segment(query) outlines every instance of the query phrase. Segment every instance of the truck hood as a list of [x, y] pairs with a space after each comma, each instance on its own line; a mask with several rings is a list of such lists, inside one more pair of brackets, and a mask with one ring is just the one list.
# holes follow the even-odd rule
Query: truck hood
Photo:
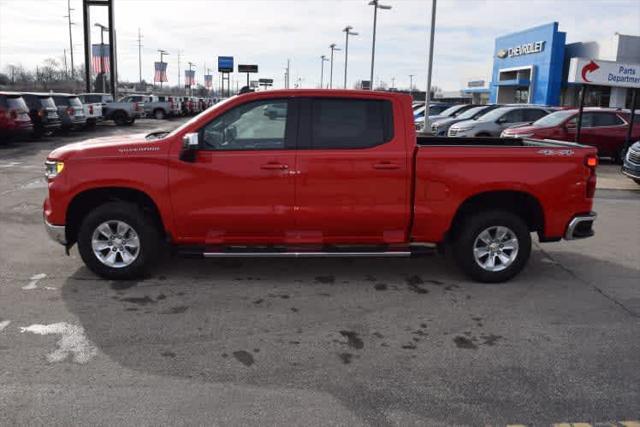
[[56, 149], [49, 154], [48, 158], [52, 160], [65, 160], [71, 157], [77, 158], [90, 157], [119, 157], [134, 154], [156, 154], [163, 148], [162, 139], [155, 139], [149, 140], [145, 139], [146, 134], [134, 134], [130, 135], [121, 135], [90, 139], [85, 141], [69, 144]]

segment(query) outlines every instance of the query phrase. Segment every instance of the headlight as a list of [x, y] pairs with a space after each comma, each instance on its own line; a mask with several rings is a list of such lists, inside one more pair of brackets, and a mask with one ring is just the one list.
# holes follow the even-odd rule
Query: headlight
[[45, 177], [48, 179], [52, 179], [56, 177], [63, 171], [64, 167], [64, 163], [60, 161], [51, 161], [47, 160], [46, 162], [45, 160]]
[[534, 133], [523, 133], [519, 134], [510, 135], [516, 138], [529, 138], [534, 136]]
[[468, 126], [461, 127], [461, 126], [455, 128], [456, 131], [461, 132], [467, 131], [472, 129], [475, 127], [472, 125]]

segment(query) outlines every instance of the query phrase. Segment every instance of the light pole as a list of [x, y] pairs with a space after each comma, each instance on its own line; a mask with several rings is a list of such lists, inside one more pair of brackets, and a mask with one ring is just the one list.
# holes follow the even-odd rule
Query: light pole
[[375, 56], [376, 31], [377, 21], [377, 13], [378, 9], [388, 10], [392, 7], [388, 5], [383, 5], [379, 4], [378, 0], [372, 0], [367, 4], [374, 6], [373, 34], [372, 45], [371, 67], [370, 80], [370, 86], [372, 91], [373, 89], [374, 68]]
[[321, 58], [321, 65], [320, 84], [320, 88], [323, 89], [323, 76], [324, 62], [328, 62], [330, 60], [324, 55], [322, 55]]
[[409, 75], [410, 80], [410, 84], [409, 89], [410, 95], [412, 95], [413, 89], [413, 79], [414, 75], [412, 74]]
[[341, 31], [345, 32], [345, 61], [344, 82], [344, 89], [346, 89], [347, 85], [347, 75], [348, 53], [348, 43], [349, 37], [350, 35], [355, 36], [359, 34], [356, 32], [352, 32], [353, 27], [351, 26], [347, 26]]
[[339, 51], [342, 49], [337, 48], [335, 43], [333, 43], [329, 46], [331, 50], [330, 69], [330, 80], [329, 87], [331, 90], [332, 86], [333, 67], [334, 51]]
[[71, 26], [76, 24], [71, 20], [71, 13], [74, 9], [70, 7], [71, 0], [68, 0], [67, 5], [68, 13], [69, 14], [64, 17], [68, 18], [69, 40], [70, 49], [71, 69], [71, 79], [74, 79], [74, 62], [73, 47], [72, 30]]
[[99, 27], [101, 31], [100, 32], [101, 36], [100, 53], [100, 67], [102, 75], [102, 89], [105, 94], [106, 92], [106, 71], [104, 65], [104, 44], [103, 35], [105, 31], [109, 31], [108, 27], [95, 22], [94, 26]]
[[[164, 55], [168, 55], [170, 54], [166, 51], [162, 49], [160, 49], [156, 50], [160, 53], [160, 63], [162, 68], [163, 61], [163, 57]], [[161, 90], [162, 88], [163, 82], [161, 76], [160, 85]]]
[[423, 127], [423, 132], [427, 132], [430, 130], [429, 119], [429, 114], [430, 92], [431, 88], [432, 68], [433, 57], [434, 35], [435, 28], [436, 10], [436, 0], [432, 0], [431, 22], [430, 35], [430, 41], [428, 66], [427, 77], [427, 84], [425, 98], [425, 111]]

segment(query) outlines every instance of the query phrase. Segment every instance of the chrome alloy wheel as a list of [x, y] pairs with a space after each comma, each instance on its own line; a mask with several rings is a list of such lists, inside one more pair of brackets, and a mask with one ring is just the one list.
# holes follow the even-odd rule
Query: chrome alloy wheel
[[125, 222], [118, 220], [111, 220], [101, 223], [93, 232], [91, 244], [94, 255], [105, 265], [112, 268], [123, 268], [132, 264], [138, 257], [140, 250], [140, 240], [137, 234], [133, 228]]
[[498, 272], [506, 269], [516, 260], [519, 247], [518, 239], [513, 231], [507, 227], [501, 226], [491, 226], [482, 231], [476, 238], [473, 246], [474, 258], [476, 262], [482, 269], [492, 272]]

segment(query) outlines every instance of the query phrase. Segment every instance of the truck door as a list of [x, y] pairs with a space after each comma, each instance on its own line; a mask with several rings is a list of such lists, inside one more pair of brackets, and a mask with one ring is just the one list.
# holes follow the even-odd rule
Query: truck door
[[298, 141], [295, 216], [301, 243], [358, 243], [367, 244], [400, 243], [405, 241], [410, 211], [409, 183], [412, 152], [405, 144], [405, 126], [412, 124], [410, 116], [403, 119], [399, 108], [394, 115], [393, 103], [387, 100], [344, 98], [314, 98], [302, 100], [300, 113], [301, 123]]
[[[250, 102], [237, 106], [215, 118], [199, 130], [200, 147], [193, 162], [176, 161], [170, 168], [171, 195], [177, 229], [180, 237], [187, 243], [227, 244], [234, 243], [261, 244], [285, 242], [294, 229], [293, 207], [295, 184], [295, 139], [297, 124], [295, 103], [284, 98]], [[267, 113], [276, 108], [284, 113], [272, 117]]]

